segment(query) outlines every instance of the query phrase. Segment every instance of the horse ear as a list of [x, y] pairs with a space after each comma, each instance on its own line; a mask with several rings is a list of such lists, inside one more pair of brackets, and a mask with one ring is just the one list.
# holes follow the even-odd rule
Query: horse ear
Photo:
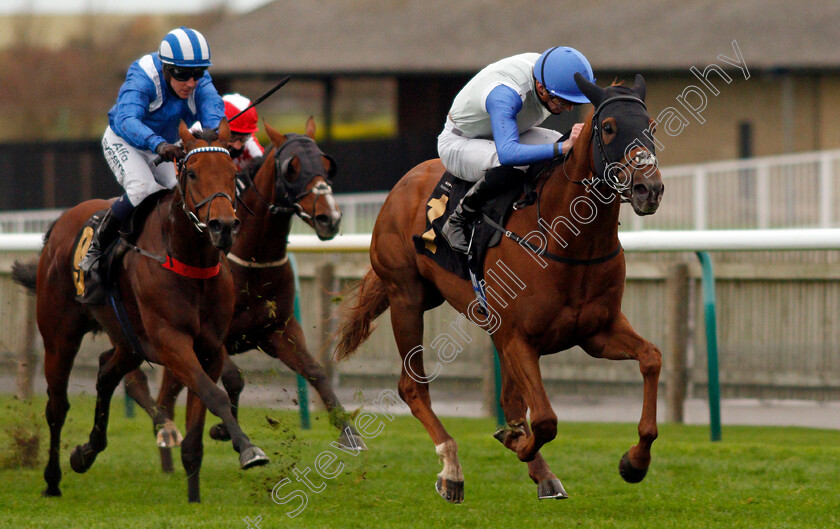
[[315, 139], [315, 132], [316, 128], [313, 116], [310, 116], [306, 122], [305, 133], [310, 139]]
[[589, 81], [578, 72], [574, 74], [574, 79], [578, 87], [581, 91], [589, 100], [593, 105], [597, 107], [603, 99], [605, 90], [592, 83]]
[[227, 142], [229, 141], [231, 133], [228, 120], [224, 118], [219, 122], [218, 133], [219, 139], [222, 141]]
[[641, 74], [636, 74], [635, 79], [635, 83], [633, 89], [637, 94], [642, 101], [644, 101], [646, 96], [646, 84], [644, 79]]
[[195, 137], [194, 136], [189, 129], [189, 128], [183, 120], [181, 120], [179, 126], [179, 135], [182, 140], [184, 145], [188, 144], [195, 141]]
[[264, 128], [271, 141], [273, 145], [278, 146], [282, 145], [286, 140], [286, 136], [280, 133], [269, 125], [263, 120]]

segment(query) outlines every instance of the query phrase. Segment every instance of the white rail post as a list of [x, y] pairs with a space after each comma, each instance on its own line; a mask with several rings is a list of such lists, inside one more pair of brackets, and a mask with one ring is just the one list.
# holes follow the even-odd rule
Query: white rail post
[[707, 190], [706, 171], [702, 167], [698, 167], [694, 170], [693, 177], [694, 220], [694, 230], [705, 230], [707, 227]]
[[819, 225], [822, 229], [831, 227], [833, 218], [833, 160], [829, 154], [824, 154], [820, 156], [819, 169]]
[[769, 166], [765, 163], [758, 163], [756, 170], [756, 183], [757, 187], [756, 196], [756, 215], [757, 227], [760, 229], [767, 229], [770, 225], [770, 203]]

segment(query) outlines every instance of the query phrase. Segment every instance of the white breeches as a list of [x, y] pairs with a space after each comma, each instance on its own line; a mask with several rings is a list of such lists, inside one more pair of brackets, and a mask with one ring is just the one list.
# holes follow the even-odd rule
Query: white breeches
[[137, 206], [143, 199], [159, 190], [174, 188], [177, 182], [175, 166], [173, 162], [163, 162], [157, 166], [153, 163], [159, 156], [154, 152], [135, 148], [130, 145], [108, 126], [102, 138], [102, 147], [107, 162], [118, 182], [124, 189], [132, 205]]
[[[443, 132], [438, 137], [438, 153], [446, 169], [459, 178], [471, 182], [475, 182], [482, 178], [487, 170], [500, 165], [494, 140], [478, 138], [469, 138], [462, 135], [451, 120], [447, 118]], [[563, 135], [555, 130], [535, 127], [520, 133], [520, 143], [533, 145], [554, 143]]]

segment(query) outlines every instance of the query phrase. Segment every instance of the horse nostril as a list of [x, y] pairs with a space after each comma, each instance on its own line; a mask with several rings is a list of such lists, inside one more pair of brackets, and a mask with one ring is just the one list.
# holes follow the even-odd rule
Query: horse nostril
[[238, 234], [239, 230], [240, 230], [241, 224], [240, 219], [236, 218], [233, 223], [232, 233], [235, 235]]
[[210, 221], [209, 220], [208, 227], [209, 231], [216, 234], [220, 233], [222, 229], [222, 224], [219, 220], [215, 219]]
[[633, 194], [640, 198], [644, 198], [648, 196], [649, 191], [647, 186], [643, 184], [636, 184], [633, 188]]
[[315, 216], [315, 222], [320, 225], [329, 225], [330, 223], [330, 217], [327, 215], [321, 214], [319, 214]]

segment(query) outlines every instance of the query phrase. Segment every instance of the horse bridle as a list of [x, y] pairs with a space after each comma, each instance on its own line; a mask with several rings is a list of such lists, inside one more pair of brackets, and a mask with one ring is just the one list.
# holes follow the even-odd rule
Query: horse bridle
[[620, 101], [628, 101], [639, 104], [647, 111], [646, 105], [640, 98], [629, 95], [618, 95], [609, 98], [600, 103], [592, 115], [592, 141], [597, 142], [596, 147], [600, 155], [600, 162], [604, 167], [598, 168], [595, 159], [595, 149], [593, 149], [593, 173], [602, 177], [604, 184], [615, 192], [623, 202], [628, 200], [622, 194], [628, 187], [632, 188], [635, 173], [632, 173], [631, 181], [628, 186], [617, 177], [616, 171], [623, 172], [629, 165], [636, 164], [637, 166], [656, 165], [656, 155], [649, 151], [642, 151], [638, 153], [630, 160], [619, 164], [610, 160], [607, 154], [601, 133], [599, 117], [602, 110], [609, 104]]
[[[194, 227], [199, 233], [203, 233], [209, 223], [210, 211], [209, 204], [217, 198], [224, 198], [231, 202], [235, 213], [236, 205], [235, 200], [226, 193], [222, 192], [218, 192], [198, 202], [196, 201], [191, 189], [187, 189], [186, 181], [188, 180], [187, 160], [195, 154], [210, 152], [221, 152], [230, 156], [229, 151], [221, 147], [213, 146], [207, 146], [205, 147], [199, 147], [188, 152], [184, 158], [179, 162], [179, 171], [178, 186], [182, 196], [182, 207]], [[202, 222], [196, 214], [204, 205], [208, 205], [206, 218], [206, 222]], [[194, 205], [195, 213], [187, 207], [185, 198], [187, 191]]]
[[[302, 199], [311, 194], [317, 197], [332, 195], [331, 183], [336, 171], [336, 164], [333, 158], [321, 151], [314, 140], [304, 135], [289, 133], [286, 140], [274, 153], [275, 177], [275, 202], [270, 202], [263, 197], [255, 187], [254, 190], [261, 201], [265, 204], [272, 215], [283, 213], [288, 214], [295, 214], [303, 220], [312, 220], [317, 204], [317, 198], [311, 215], [302, 209], [299, 203]], [[330, 168], [324, 176], [325, 181], [318, 183], [308, 190], [304, 187], [316, 176], [323, 172], [319, 162], [322, 157], [330, 161]], [[292, 161], [296, 156], [301, 164], [300, 176], [295, 183], [289, 182], [286, 176]], [[291, 145], [299, 148], [286, 150]]]

